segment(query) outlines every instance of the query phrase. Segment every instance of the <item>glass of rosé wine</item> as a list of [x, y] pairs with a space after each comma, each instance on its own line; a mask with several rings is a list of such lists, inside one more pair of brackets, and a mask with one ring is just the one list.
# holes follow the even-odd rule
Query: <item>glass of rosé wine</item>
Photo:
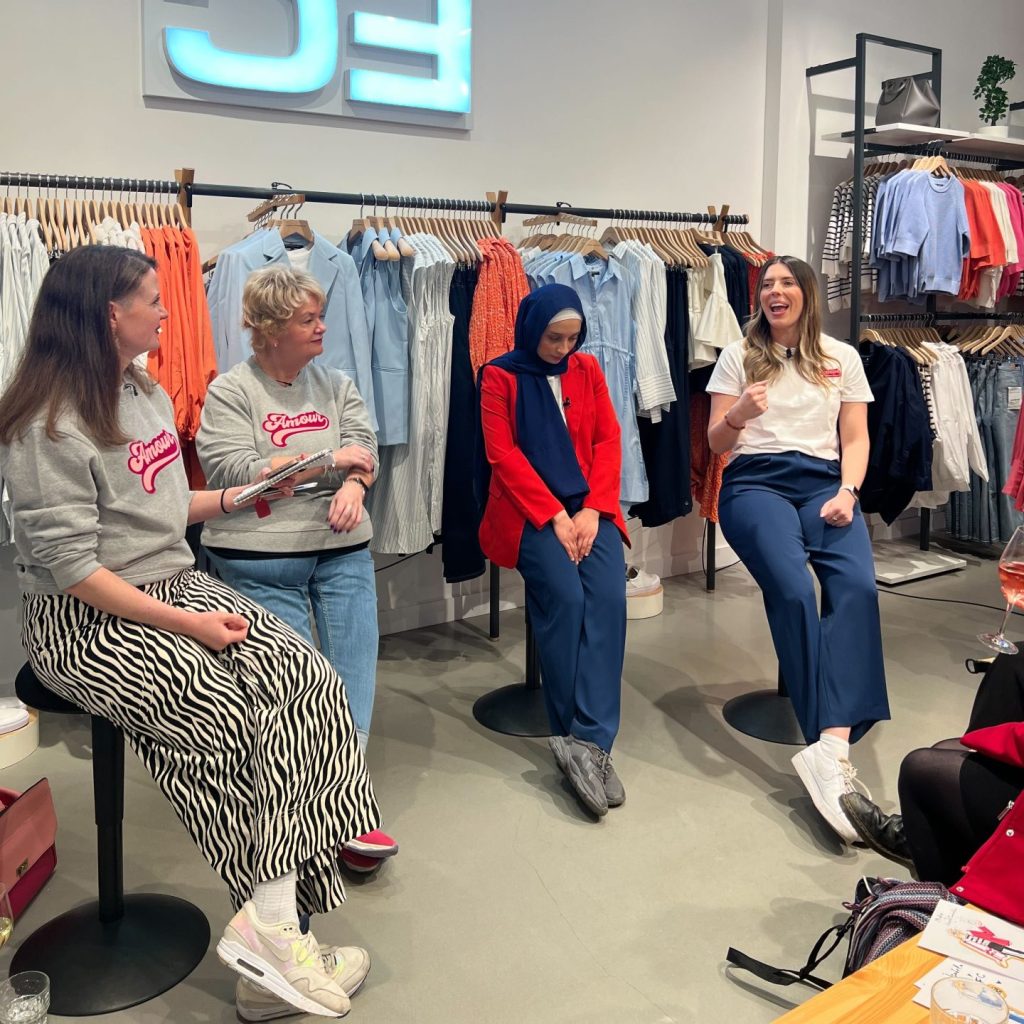
[[981, 634], [976, 639], [989, 648], [1000, 653], [1014, 655], [1018, 653], [1018, 647], [1006, 638], [1004, 634], [1011, 612], [1015, 606], [1024, 608], [1024, 527], [1018, 526], [1000, 556], [998, 570], [1002, 592], [1007, 604], [1003, 620], [998, 632]]

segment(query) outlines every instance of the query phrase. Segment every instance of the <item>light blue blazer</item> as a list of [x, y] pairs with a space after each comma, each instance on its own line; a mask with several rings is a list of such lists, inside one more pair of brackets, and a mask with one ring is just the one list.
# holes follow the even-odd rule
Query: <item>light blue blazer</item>
[[[371, 346], [358, 270], [351, 256], [314, 231], [314, 241], [309, 258], [309, 271], [318, 281], [326, 295], [324, 352], [317, 363], [340, 369], [352, 379], [367, 407], [374, 431], [378, 430], [371, 365]], [[246, 280], [253, 271], [269, 265], [290, 265], [283, 240], [278, 230], [266, 229], [254, 233], [220, 253], [208, 294], [216, 358], [220, 372], [225, 372], [251, 356], [251, 332], [242, 327], [242, 294]]]

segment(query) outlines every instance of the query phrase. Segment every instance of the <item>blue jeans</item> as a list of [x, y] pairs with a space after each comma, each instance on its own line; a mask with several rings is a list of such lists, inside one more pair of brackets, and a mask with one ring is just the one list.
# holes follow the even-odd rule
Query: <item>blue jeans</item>
[[373, 562], [369, 550], [365, 548], [351, 553], [287, 558], [259, 559], [223, 558], [208, 550], [211, 562], [222, 580], [238, 592], [261, 605], [286, 623], [313, 647], [313, 639], [310, 624], [310, 607], [313, 612], [321, 651], [342, 678], [361, 747], [365, 750], [372, 716], [379, 637], [377, 615], [377, 601]]

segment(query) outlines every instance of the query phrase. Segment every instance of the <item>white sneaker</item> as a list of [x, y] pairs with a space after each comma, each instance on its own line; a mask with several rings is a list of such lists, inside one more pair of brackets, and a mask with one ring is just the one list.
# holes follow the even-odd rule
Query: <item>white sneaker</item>
[[[370, 957], [367, 951], [359, 947], [343, 947], [321, 946], [320, 961], [324, 971], [349, 997], [353, 996], [362, 985], [370, 969]], [[296, 1015], [302, 1012], [289, 1003], [282, 1000], [262, 986], [241, 976], [236, 984], [236, 1009], [239, 1020], [246, 1022], [262, 1022]]]
[[[859, 840], [859, 836], [840, 806], [839, 797], [845, 793], [855, 792], [856, 770], [846, 758], [830, 758], [817, 742], [802, 749], [792, 758], [792, 762], [815, 807], [833, 829], [846, 843], [851, 845]], [[862, 784], [856, 783], [869, 799], [871, 795]]]
[[661, 590], [660, 578], [655, 574], [647, 572], [635, 566], [628, 566], [626, 572], [626, 597], [652, 594]]
[[329, 973], [312, 932], [301, 933], [297, 922], [288, 921], [269, 925], [259, 920], [252, 901], [247, 901], [228, 924], [217, 946], [217, 955], [222, 962], [250, 981], [254, 981], [300, 1012], [328, 1017], [342, 1017], [349, 1012], [350, 1002], [347, 993]]

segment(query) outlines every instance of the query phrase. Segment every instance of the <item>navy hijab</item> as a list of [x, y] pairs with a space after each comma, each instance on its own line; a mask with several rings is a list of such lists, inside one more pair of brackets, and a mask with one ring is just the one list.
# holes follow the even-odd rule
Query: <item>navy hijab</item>
[[556, 364], [547, 363], [537, 355], [537, 348], [552, 318], [567, 307], [577, 311], [582, 323], [579, 337], [573, 351], [578, 350], [586, 338], [586, 320], [579, 297], [573, 289], [561, 284], [548, 284], [527, 295], [521, 302], [516, 319], [514, 349], [488, 363], [514, 374], [517, 379], [516, 422], [517, 445], [551, 492], [572, 515], [581, 508], [589, 487], [580, 467], [568, 430], [547, 377], [564, 374], [568, 368], [570, 354]]

